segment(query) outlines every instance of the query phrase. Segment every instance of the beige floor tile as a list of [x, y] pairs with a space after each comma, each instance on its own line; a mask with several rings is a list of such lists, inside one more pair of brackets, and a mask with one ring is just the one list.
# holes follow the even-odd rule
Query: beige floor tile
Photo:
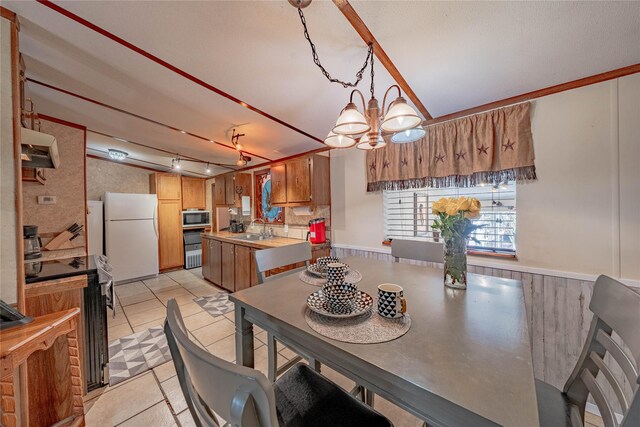
[[[189, 410], [187, 409], [179, 414], [177, 417], [180, 425], [182, 427], [196, 427], [196, 425]], [[222, 425], [224, 424], [219, 424]]]
[[[175, 299], [179, 306], [181, 306], [184, 304], [194, 303], [194, 300], [198, 298], [194, 295], [190, 293], [187, 295], [182, 295], [174, 297], [171, 299]], [[165, 304], [166, 306], [166, 301]]]
[[187, 279], [178, 280], [178, 281], [183, 287], [188, 289], [201, 286], [211, 286], [211, 284], [205, 280], [195, 277], [191, 277]]
[[181, 287], [173, 288], [166, 291], [155, 292], [156, 296], [165, 306], [168, 300], [180, 297], [188, 297], [192, 299], [196, 297], [185, 289]]
[[596, 427], [604, 427], [604, 423], [601, 417], [599, 416], [589, 412], [585, 412], [585, 423], [591, 424], [592, 425]]
[[210, 345], [206, 348], [210, 353], [214, 355], [230, 362], [234, 362], [236, 358], [235, 343], [235, 334], [224, 338]]
[[254, 339], [258, 339], [261, 343], [266, 344], [268, 344], [267, 339], [267, 335], [266, 331], [263, 330], [262, 332], [256, 334], [255, 332], [254, 335]]
[[176, 375], [175, 367], [173, 361], [170, 361], [158, 366], [153, 369], [153, 373], [154, 372], [159, 382], [162, 382]]
[[179, 383], [177, 376], [175, 376], [161, 383], [161, 386], [164, 393], [171, 406], [173, 413], [177, 414], [188, 408], [181, 389]]
[[86, 422], [87, 426], [114, 426], [128, 419], [158, 403], [165, 400], [153, 374], [150, 372], [139, 376], [119, 386], [104, 393], [95, 399], [90, 408], [86, 413]]
[[180, 301], [178, 301], [178, 306], [179, 304], [180, 311], [183, 317], [189, 316], [203, 312], [204, 312], [202, 308], [196, 303], [192, 301], [180, 303]]
[[221, 316], [215, 318], [206, 312], [202, 311], [195, 314], [183, 317], [184, 322], [187, 329], [191, 331], [201, 328], [223, 319], [223, 317]]
[[164, 427], [178, 426], [166, 403], [163, 401], [159, 403], [127, 420], [118, 426], [127, 427], [139, 427], [143, 426]]
[[288, 358], [289, 359], [291, 359], [298, 356], [298, 354], [289, 348], [285, 346], [280, 343], [277, 344], [278, 351], [280, 354]]
[[223, 292], [224, 291], [219, 288], [218, 288], [213, 285], [203, 285], [198, 287], [188, 288], [189, 292], [199, 297], [213, 295], [219, 292]]
[[153, 309], [157, 309], [160, 308], [165, 309], [164, 305], [157, 299], [153, 299], [133, 304], [123, 307], [123, 310], [127, 316], [127, 317], [131, 317], [132, 315]]
[[156, 320], [163, 320], [166, 316], [166, 309], [163, 305], [161, 307], [153, 309], [127, 315], [129, 322], [133, 327]]
[[321, 368], [321, 373], [326, 377], [336, 384], [348, 391], [351, 391], [355, 385], [355, 382], [349, 379], [330, 368], [324, 365]]
[[391, 420], [395, 427], [418, 427], [423, 425], [423, 421], [393, 404], [387, 401], [379, 396], [375, 396], [374, 409], [381, 413]]
[[229, 320], [235, 323], [235, 310], [234, 312], [233, 310], [229, 312], [224, 314], [224, 318], [225, 317]]
[[203, 346], [208, 346], [219, 340], [235, 333], [235, 325], [227, 319], [216, 322], [215, 323], [193, 331], [191, 332]]
[[134, 332], [140, 332], [154, 327], [163, 326], [164, 324], [164, 319], [158, 319], [160, 320], [155, 320], [150, 322], [144, 323], [140, 325], [134, 326], [132, 328]]
[[110, 342], [128, 335], [131, 335], [133, 332], [132, 328], [130, 327], [128, 323], [118, 325], [114, 326], [108, 328], [108, 341]]
[[147, 288], [146, 292], [129, 296], [119, 297], [121, 307], [125, 307], [134, 304], [140, 303], [146, 301], [153, 300], [157, 299], [153, 293]]
[[157, 292], [179, 287], [179, 284], [170, 278], [162, 276], [164, 277], [160, 277], [144, 281], [145, 285], [152, 291]]
[[115, 292], [118, 297], [134, 295], [137, 294], [142, 293], [148, 290], [144, 283], [140, 281], [136, 281], [138, 282], [133, 282], [125, 284], [115, 286]]
[[112, 315], [112, 312], [109, 311], [107, 315], [107, 323], [108, 327], [111, 327], [120, 325], [124, 324], [128, 324], [128, 320], [126, 316], [122, 310], [121, 307], [117, 307], [116, 310], [116, 314], [115, 319]]

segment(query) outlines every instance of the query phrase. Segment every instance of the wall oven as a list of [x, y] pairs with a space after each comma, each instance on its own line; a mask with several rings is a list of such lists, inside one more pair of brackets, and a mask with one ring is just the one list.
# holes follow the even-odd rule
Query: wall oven
[[182, 222], [183, 228], [197, 227], [201, 227], [210, 226], [210, 212], [202, 210], [188, 210], [182, 212]]

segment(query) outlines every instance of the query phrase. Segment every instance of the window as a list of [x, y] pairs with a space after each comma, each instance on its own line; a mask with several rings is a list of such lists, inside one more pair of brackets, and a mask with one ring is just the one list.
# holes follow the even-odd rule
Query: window
[[461, 196], [474, 197], [480, 200], [482, 206], [481, 211], [481, 216], [473, 221], [477, 224], [485, 225], [473, 233], [468, 245], [469, 250], [515, 255], [516, 217], [516, 188], [515, 181], [494, 186], [489, 185], [469, 188], [428, 188], [401, 190], [387, 190], [383, 192], [384, 208], [384, 230], [386, 238], [433, 239], [432, 225], [435, 218], [431, 211], [431, 204], [443, 197], [457, 197]]

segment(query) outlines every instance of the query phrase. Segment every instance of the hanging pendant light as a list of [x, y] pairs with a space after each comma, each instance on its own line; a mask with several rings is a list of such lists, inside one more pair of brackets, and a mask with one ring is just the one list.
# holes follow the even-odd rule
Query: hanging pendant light
[[415, 126], [417, 127], [394, 133], [391, 137], [391, 141], [395, 143], [407, 143], [414, 142], [422, 138], [426, 135], [426, 132], [422, 126], [422, 125]]
[[330, 132], [326, 139], [324, 141], [325, 144], [333, 148], [350, 148], [356, 144], [356, 140], [352, 137], [347, 135], [343, 135], [337, 134]]
[[366, 119], [357, 109], [356, 105], [351, 100], [341, 113], [333, 129], [333, 133], [345, 135], [356, 135], [368, 132], [371, 128]]
[[400, 86], [394, 85], [387, 90], [385, 97], [392, 88], [397, 88], [399, 96], [391, 103], [389, 109], [383, 118], [381, 126], [383, 130], [391, 132], [399, 132], [413, 128], [421, 124], [422, 120], [413, 108], [407, 104], [406, 100], [401, 95]]
[[371, 150], [381, 148], [387, 145], [387, 144], [379, 133], [374, 139], [377, 143], [373, 145], [371, 143], [370, 134], [366, 134], [360, 139], [356, 148], [363, 150]]

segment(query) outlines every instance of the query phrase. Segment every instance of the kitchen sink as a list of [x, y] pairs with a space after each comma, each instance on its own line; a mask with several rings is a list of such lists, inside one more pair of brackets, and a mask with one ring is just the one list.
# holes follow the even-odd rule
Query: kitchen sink
[[273, 238], [274, 237], [270, 237], [262, 236], [258, 234], [242, 234], [244, 235], [234, 236], [230, 238], [247, 241], [256, 241], [269, 240]]

